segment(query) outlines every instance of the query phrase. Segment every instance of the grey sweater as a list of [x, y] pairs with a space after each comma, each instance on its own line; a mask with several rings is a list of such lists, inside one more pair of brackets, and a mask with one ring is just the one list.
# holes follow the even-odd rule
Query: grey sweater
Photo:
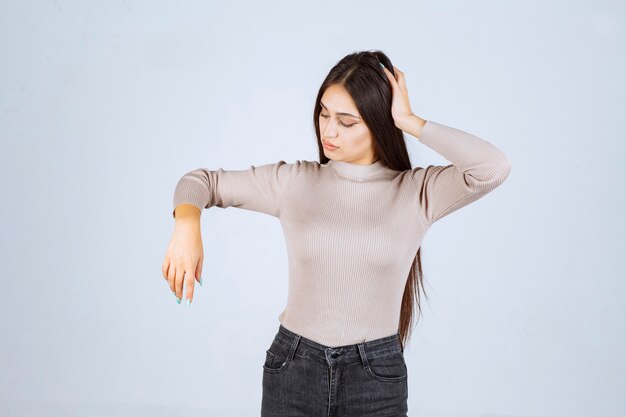
[[434, 222], [485, 195], [502, 183], [508, 176], [511, 166], [506, 156], [491, 143], [466, 132], [427, 120], [419, 140], [452, 163], [445, 166], [418, 167], [403, 171], [391, 170], [380, 161], [367, 166], [332, 160], [323, 165], [316, 161], [299, 160], [293, 163], [283, 161], [242, 170], [211, 170], [200, 168], [187, 173], [178, 181], [173, 198], [173, 205], [192, 204], [200, 208], [233, 207], [265, 213], [278, 218], [282, 226], [287, 248], [289, 271], [288, 297], [285, 309], [278, 316], [280, 323], [290, 330], [319, 343], [330, 346], [352, 344], [393, 335], [398, 331], [402, 297], [412, 262], [426, 232]]

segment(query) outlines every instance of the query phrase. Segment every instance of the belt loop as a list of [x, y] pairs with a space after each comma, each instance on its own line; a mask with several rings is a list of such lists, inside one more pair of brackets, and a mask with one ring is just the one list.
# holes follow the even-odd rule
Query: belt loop
[[358, 342], [357, 346], [362, 362], [365, 368], [368, 368], [369, 366], [369, 361], [368, 361], [364, 346], [364, 341], [359, 343]]
[[299, 344], [301, 337], [299, 334], [296, 334], [293, 340], [289, 353], [289, 357], [293, 360], [297, 347]]

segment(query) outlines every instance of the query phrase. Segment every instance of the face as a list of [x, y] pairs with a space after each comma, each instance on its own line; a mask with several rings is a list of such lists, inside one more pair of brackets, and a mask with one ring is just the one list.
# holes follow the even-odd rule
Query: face
[[[358, 164], [368, 165], [376, 160], [373, 149], [373, 140], [370, 131], [362, 119], [351, 96], [342, 86], [335, 84], [326, 89], [321, 99], [321, 111], [319, 116], [320, 136], [325, 154], [329, 159]], [[336, 145], [334, 147], [325, 145]]]

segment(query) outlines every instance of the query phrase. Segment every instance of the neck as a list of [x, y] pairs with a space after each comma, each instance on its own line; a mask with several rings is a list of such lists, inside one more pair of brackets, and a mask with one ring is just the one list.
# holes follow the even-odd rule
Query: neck
[[364, 178], [384, 172], [388, 171], [388, 168], [384, 165], [380, 159], [379, 159], [368, 165], [358, 164], [335, 160], [329, 160], [328, 165], [333, 167], [337, 171], [342, 174], [353, 177]]

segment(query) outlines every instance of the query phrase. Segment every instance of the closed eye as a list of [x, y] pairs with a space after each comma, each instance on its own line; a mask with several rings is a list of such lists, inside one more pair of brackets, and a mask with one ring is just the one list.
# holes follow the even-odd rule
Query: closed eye
[[[344, 124], [340, 119], [339, 124], [345, 127], [349, 128], [353, 126], [358, 123], [354, 123], [349, 125]], [[320, 116], [326, 118], [327, 118], [330, 116], [323, 114], [320, 113]]]

